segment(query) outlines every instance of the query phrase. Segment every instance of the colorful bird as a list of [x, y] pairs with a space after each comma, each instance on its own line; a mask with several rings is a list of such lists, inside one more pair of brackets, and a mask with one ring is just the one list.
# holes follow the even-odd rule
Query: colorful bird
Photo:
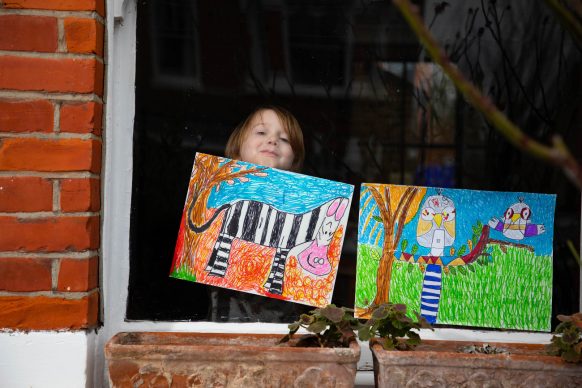
[[536, 236], [545, 232], [545, 226], [542, 224], [531, 224], [532, 210], [524, 201], [524, 197], [520, 197], [518, 202], [511, 205], [505, 212], [501, 220], [494, 217], [488, 222], [489, 226], [493, 229], [501, 232], [507, 238], [515, 240], [521, 240], [527, 237]]
[[453, 245], [455, 238], [455, 225], [456, 211], [454, 203], [451, 199], [441, 194], [442, 190], [438, 189], [436, 194], [427, 198], [422, 206], [417, 228], [417, 240], [420, 245], [431, 249], [430, 256], [443, 256], [444, 248]]

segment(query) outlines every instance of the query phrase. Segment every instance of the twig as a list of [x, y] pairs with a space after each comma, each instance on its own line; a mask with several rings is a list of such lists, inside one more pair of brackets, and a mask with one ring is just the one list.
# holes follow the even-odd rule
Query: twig
[[471, 105], [478, 109], [493, 126], [511, 143], [515, 146], [534, 156], [560, 167], [566, 175], [578, 188], [582, 188], [582, 168], [566, 148], [562, 140], [557, 134], [554, 138], [554, 143], [552, 147], [543, 144], [526, 135], [517, 125], [512, 122], [485, 96], [469, 81], [462, 74], [457, 67], [453, 65], [443, 50], [425, 26], [418, 13], [418, 9], [411, 4], [409, 0], [393, 0], [408, 23], [435, 63], [440, 66]]

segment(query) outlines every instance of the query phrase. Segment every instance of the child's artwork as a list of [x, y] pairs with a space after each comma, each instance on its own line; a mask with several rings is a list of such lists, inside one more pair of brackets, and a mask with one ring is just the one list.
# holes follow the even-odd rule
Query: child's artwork
[[538, 331], [550, 331], [552, 283], [553, 227], [555, 195], [446, 189], [380, 184], [362, 184], [360, 196], [356, 288], [356, 317], [368, 317], [372, 306], [388, 302], [407, 304], [409, 311], [416, 311], [431, 323]]
[[353, 190], [352, 185], [331, 181], [229, 159], [198, 153], [195, 160], [181, 223], [170, 276], [177, 278], [320, 307], [330, 303], [336, 278]]

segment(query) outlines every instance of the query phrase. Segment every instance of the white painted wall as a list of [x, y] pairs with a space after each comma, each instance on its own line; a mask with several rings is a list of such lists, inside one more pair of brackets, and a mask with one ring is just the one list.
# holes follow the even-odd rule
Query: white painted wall
[[15, 388], [79, 388], [89, 386], [87, 377], [93, 374], [94, 349], [96, 338], [96, 334], [81, 332], [33, 332], [29, 333], [15, 332], [13, 333], [0, 333], [0, 387]]

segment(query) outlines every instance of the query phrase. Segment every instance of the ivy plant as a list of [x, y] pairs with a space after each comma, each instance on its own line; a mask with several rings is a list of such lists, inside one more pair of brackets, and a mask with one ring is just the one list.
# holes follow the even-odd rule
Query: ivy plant
[[569, 316], [565, 315], [558, 315], [557, 318], [562, 322], [556, 327], [555, 334], [551, 339], [551, 343], [546, 347], [549, 354], [560, 356], [565, 362], [578, 363], [582, 362], [582, 311]]

